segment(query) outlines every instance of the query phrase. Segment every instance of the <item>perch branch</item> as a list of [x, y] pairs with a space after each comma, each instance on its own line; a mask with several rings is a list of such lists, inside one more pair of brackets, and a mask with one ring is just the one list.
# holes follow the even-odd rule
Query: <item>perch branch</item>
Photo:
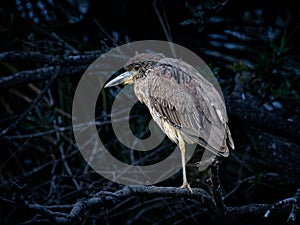
[[[81, 220], [91, 208], [102, 206], [106, 208], [117, 204], [121, 201], [123, 201], [131, 196], [152, 198], [161, 197], [169, 197], [175, 199], [183, 198], [197, 200], [202, 208], [212, 210], [217, 215], [219, 215], [216, 205], [212, 197], [202, 189], [194, 188], [192, 194], [186, 189], [171, 187], [164, 187], [146, 186], [135, 185], [131, 186], [126, 186], [114, 192], [101, 191], [88, 198], [80, 200], [74, 204], [66, 205], [45, 206], [35, 203], [30, 203], [21, 195], [16, 195], [15, 201], [19, 207], [24, 207], [40, 215], [39, 220], [46, 220], [53, 224], [72, 224]], [[285, 214], [289, 205], [293, 204], [290, 214], [286, 220], [295, 221], [299, 206], [299, 195], [300, 191], [298, 190], [295, 196], [281, 201], [273, 205], [265, 204], [252, 204], [235, 207], [226, 207], [227, 213], [225, 216], [227, 220], [239, 222], [243, 221], [243, 218], [249, 217], [253, 220], [262, 219], [268, 219], [273, 215], [274, 210], [274, 215], [279, 216], [285, 215]]]
[[[115, 204], [121, 200], [133, 196], [140, 196], [152, 198], [159, 197], [186, 198], [194, 199], [203, 205], [204, 208], [209, 208], [214, 211], [216, 211], [216, 207], [212, 198], [208, 193], [201, 189], [193, 189], [193, 195], [186, 189], [171, 187], [165, 187], [145, 186], [135, 185], [133, 186], [125, 186], [121, 189], [115, 192], [101, 191], [95, 194], [91, 197], [86, 199], [81, 200], [71, 205], [67, 205], [66, 207], [60, 206], [45, 206], [38, 204], [31, 204], [27, 201], [21, 196], [15, 201], [21, 202], [22, 206], [32, 211], [40, 214], [45, 216], [50, 222], [52, 221], [56, 224], [71, 224], [76, 221], [80, 220], [80, 216], [84, 215], [86, 211], [97, 205], [105, 206]], [[62, 212], [58, 212], [57, 210], [61, 209], [66, 212], [67, 207], [70, 211], [70, 213]]]

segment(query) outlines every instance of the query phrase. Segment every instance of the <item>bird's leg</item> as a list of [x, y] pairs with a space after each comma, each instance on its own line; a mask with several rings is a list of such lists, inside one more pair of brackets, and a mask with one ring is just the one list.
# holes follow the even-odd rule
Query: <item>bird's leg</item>
[[182, 188], [186, 188], [192, 193], [193, 193], [191, 188], [188, 182], [187, 181], [186, 171], [185, 152], [186, 152], [185, 143], [184, 141], [180, 136], [179, 141], [179, 146], [181, 153], [182, 166], [183, 172], [183, 183], [181, 187]]

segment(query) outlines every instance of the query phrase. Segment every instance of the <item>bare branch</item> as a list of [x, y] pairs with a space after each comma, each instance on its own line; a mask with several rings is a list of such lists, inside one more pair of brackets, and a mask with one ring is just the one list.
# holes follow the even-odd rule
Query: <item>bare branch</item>
[[[171, 187], [163, 187], [132, 185], [132, 186], [125, 186], [121, 189], [114, 192], [101, 191], [88, 198], [80, 200], [74, 204], [66, 205], [45, 206], [35, 203], [29, 203], [22, 195], [18, 194], [19, 197], [15, 199], [16, 204], [18, 202], [20, 207], [24, 207], [40, 215], [39, 220], [44, 220], [53, 224], [71, 224], [79, 221], [92, 209], [99, 206], [108, 207], [115, 205], [133, 196], [147, 198], [167, 197], [174, 199], [180, 199], [180, 198], [196, 200], [201, 206], [200, 210], [204, 209], [211, 210], [216, 217], [220, 216], [228, 221], [231, 221], [234, 225], [237, 221], [239, 223], [247, 218], [254, 221], [270, 218], [274, 210], [274, 217], [280, 216], [289, 215], [285, 220], [295, 221], [299, 206], [299, 189], [294, 197], [285, 199], [273, 205], [265, 204], [252, 204], [235, 207], [226, 207], [227, 213], [224, 218], [220, 215], [212, 197], [202, 189], [194, 188], [192, 194], [186, 189]], [[12, 200], [2, 199], [0, 197], [0, 201], [4, 201], [12, 204]], [[19, 185], [16, 189], [23, 189]], [[292, 203], [294, 207], [290, 207]], [[290, 213], [286, 212], [290, 209]], [[35, 222], [35, 219], [30, 221]]]
[[39, 63], [51, 65], [60, 65], [69, 66], [73, 65], [74, 66], [90, 64], [91, 63], [95, 60], [101, 55], [99, 51], [85, 53], [74, 55], [63, 56], [59, 55], [54, 55], [46, 54], [38, 52], [32, 52], [14, 51], [10, 51], [8, 52], [4, 52], [0, 53], [0, 61], [12, 62], [17, 63]]
[[[0, 88], [6, 88], [14, 86], [21, 84], [28, 83], [36, 81], [44, 80], [49, 78], [56, 72], [57, 68], [52, 66], [50, 67], [40, 68], [38, 69], [19, 72], [9, 76], [1, 77], [0, 82]], [[78, 66], [62, 67], [60, 70], [59, 76], [66, 76], [83, 74], [86, 69], [87, 69], [88, 65], [83, 65], [85, 66]]]

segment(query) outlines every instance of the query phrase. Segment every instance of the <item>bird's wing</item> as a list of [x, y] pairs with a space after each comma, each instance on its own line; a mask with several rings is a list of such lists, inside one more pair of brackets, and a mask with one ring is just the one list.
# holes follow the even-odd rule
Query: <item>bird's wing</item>
[[188, 143], [197, 143], [217, 154], [228, 156], [228, 149], [226, 145], [227, 133], [227, 118], [225, 106], [221, 105], [221, 107], [216, 103], [220, 100], [214, 95], [218, 95], [218, 92], [208, 83], [199, 82], [199, 79], [193, 74], [189, 74], [196, 71], [186, 71], [167, 69], [163, 65], [159, 66], [152, 69], [147, 79], [147, 90], [150, 101], [150, 107], [154, 108], [157, 113], [168, 121], [171, 125], [180, 130]]

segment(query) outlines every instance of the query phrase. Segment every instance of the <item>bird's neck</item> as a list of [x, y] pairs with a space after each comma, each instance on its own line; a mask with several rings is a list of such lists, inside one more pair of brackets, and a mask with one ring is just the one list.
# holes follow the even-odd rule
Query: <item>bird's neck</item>
[[148, 106], [150, 105], [149, 98], [150, 100], [149, 93], [149, 89], [148, 82], [146, 77], [138, 79], [137, 79], [134, 84], [134, 90], [135, 94], [139, 100], [141, 102], [147, 105]]

